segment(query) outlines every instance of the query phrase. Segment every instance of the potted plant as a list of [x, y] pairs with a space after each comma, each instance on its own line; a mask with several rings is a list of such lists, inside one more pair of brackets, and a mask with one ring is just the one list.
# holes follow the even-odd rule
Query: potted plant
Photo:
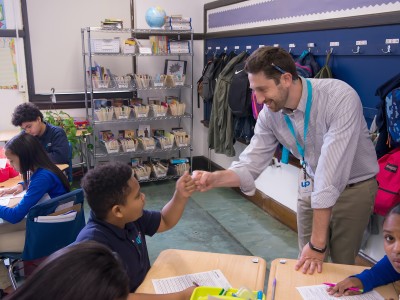
[[[83, 137], [88, 133], [92, 133], [92, 127], [87, 127], [81, 136], [76, 136], [77, 130], [75, 125], [74, 120], [69, 114], [63, 111], [50, 110], [45, 112], [44, 121], [53, 125], [61, 127], [65, 132], [67, 136], [68, 141], [71, 143], [73, 152], [72, 157], [74, 158], [77, 154], [80, 155], [79, 144], [79, 139]], [[88, 144], [88, 149], [90, 146]]]

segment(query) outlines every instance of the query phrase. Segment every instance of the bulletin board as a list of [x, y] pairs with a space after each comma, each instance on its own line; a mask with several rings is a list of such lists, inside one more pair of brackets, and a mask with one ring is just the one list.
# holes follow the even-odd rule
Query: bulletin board
[[0, 89], [17, 89], [17, 71], [15, 49], [15, 38], [0, 38]]

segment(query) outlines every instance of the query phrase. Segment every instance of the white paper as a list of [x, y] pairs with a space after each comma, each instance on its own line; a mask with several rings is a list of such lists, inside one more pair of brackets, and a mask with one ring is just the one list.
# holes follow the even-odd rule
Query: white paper
[[7, 194], [1, 197], [0, 198], [0, 205], [5, 206], [7, 206], [8, 205], [10, 200], [16, 198], [21, 198], [25, 195], [26, 191], [22, 191], [21, 193], [15, 195], [11, 194]]
[[0, 169], [4, 169], [6, 167], [7, 159], [5, 158], [1, 158], [0, 161]]
[[162, 279], [154, 279], [152, 280], [155, 291], [158, 294], [162, 294], [178, 292], [190, 287], [194, 285], [194, 282], [199, 285], [202, 286], [219, 287], [227, 289], [231, 287], [230, 283], [228, 281], [220, 270], [212, 270], [212, 271], [190, 274], [175, 277], [171, 277]]
[[39, 216], [34, 219], [35, 222], [42, 223], [58, 223], [71, 221], [75, 219], [77, 212], [75, 211], [71, 211], [64, 214], [53, 216]]
[[327, 291], [327, 285], [312, 285], [314, 286], [309, 286], [297, 287], [297, 289], [303, 298], [307, 300], [339, 300], [337, 299], [344, 300], [385, 300], [378, 292], [374, 291], [369, 292], [364, 294], [358, 295], [337, 297], [330, 296]]

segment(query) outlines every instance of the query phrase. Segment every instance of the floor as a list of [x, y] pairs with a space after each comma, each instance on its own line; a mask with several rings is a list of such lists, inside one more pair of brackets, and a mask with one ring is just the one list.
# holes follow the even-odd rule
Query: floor
[[[158, 234], [150, 238], [147, 237], [150, 259], [152, 263], [162, 250], [170, 248], [225, 253], [260, 256], [270, 263], [273, 259], [282, 257], [289, 258], [296, 258], [298, 254], [297, 239], [297, 234], [277, 221], [233, 190], [228, 188], [219, 188], [203, 193], [194, 192], [179, 223], [170, 231]], [[153, 210], [160, 210], [172, 196], [175, 188], [175, 181], [166, 181], [162, 182], [141, 184], [142, 191], [146, 196], [146, 209]], [[269, 274], [267, 270], [265, 286], [266, 288]]]

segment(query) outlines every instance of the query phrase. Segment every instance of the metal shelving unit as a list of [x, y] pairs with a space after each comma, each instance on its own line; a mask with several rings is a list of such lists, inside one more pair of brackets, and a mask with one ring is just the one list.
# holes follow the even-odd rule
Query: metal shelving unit
[[[140, 29], [103, 29], [99, 27], [87, 27], [81, 29], [83, 66], [84, 76], [85, 104], [86, 114], [88, 120], [93, 128], [94, 133], [91, 142], [94, 147], [89, 153], [95, 166], [99, 160], [114, 160], [118, 158], [130, 158], [146, 155], [151, 158], [155, 155], [164, 154], [170, 157], [182, 156], [183, 153], [189, 153], [184, 157], [190, 157], [190, 163], [192, 156], [193, 126], [193, 31]], [[86, 71], [93, 69], [95, 57], [99, 57], [99, 62], [101, 62], [101, 57], [123, 57], [123, 59], [127, 59], [127, 63], [132, 63], [132, 73], [134, 73], [134, 69], [140, 62], [140, 57], [164, 57], [187, 61], [187, 68], [185, 84], [181, 86], [167, 87], [158, 87], [138, 88], [134, 85], [123, 88], [109, 87], [111, 88], [95, 88], [91, 81], [86, 75]], [[159, 124], [169, 124], [173, 127], [182, 127], [185, 119], [185, 124], [189, 123], [189, 125], [183, 129], [190, 135], [190, 142], [188, 146], [182, 147], [175, 146], [170, 149], [165, 149], [157, 148], [153, 150], [144, 150], [140, 148], [132, 152], [126, 152], [108, 153], [97, 138], [101, 130], [106, 130], [110, 127], [116, 129], [127, 129], [128, 127], [134, 129], [140, 123], [148, 122], [151, 126]], [[148, 117], [131, 117], [127, 119], [115, 119], [108, 121], [100, 121], [95, 118], [95, 103], [96, 95], [103, 94], [107, 94], [109, 98], [121, 98], [121, 94], [125, 95], [129, 94], [131, 98], [140, 97], [142, 93], [149, 94], [154, 93], [166, 95], [170, 91], [175, 91], [179, 93], [179, 97], [182, 101], [182, 94], [185, 94], [186, 111], [184, 115], [178, 116], [168, 114], [165, 116], [155, 116], [150, 112]], [[102, 33], [101, 38], [104, 38], [105, 34], [110, 33], [116, 34], [121, 37], [136, 37], [137, 34], [146, 35], [156, 35], [161, 36], [165, 35], [180, 40], [182, 34], [189, 37], [190, 53], [146, 54], [134, 53], [130, 54], [118, 53], [96, 53], [92, 51], [91, 40], [97, 38], [97, 33]], [[143, 181], [154, 181], [175, 178], [177, 176], [168, 176], [159, 178], [152, 178]], [[164, 128], [167, 131], [171, 128]], [[134, 60], [134, 62], [129, 60], [129, 58]]]

